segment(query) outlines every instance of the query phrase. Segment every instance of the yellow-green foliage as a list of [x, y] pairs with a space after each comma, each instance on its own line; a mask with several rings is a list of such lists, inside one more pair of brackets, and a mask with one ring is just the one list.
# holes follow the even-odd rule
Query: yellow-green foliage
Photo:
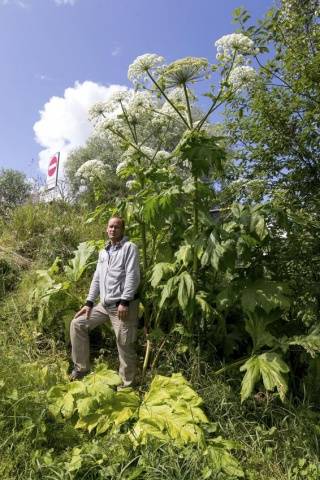
[[[77, 381], [67, 384], [57, 384], [48, 391], [49, 411], [58, 421], [62, 419], [71, 420], [75, 428], [94, 432], [98, 435], [121, 433], [121, 426], [126, 424], [131, 426], [126, 434], [135, 448], [144, 445], [157, 441], [163, 443], [172, 443], [181, 448], [189, 444], [194, 444], [203, 449], [203, 453], [208, 459], [208, 472], [223, 472], [237, 478], [244, 475], [240, 465], [229, 451], [240, 448], [236, 442], [228, 441], [220, 437], [207, 439], [203, 427], [210, 423], [201, 408], [203, 401], [179, 372], [169, 377], [158, 375], [154, 378], [147, 393], [141, 398], [130, 387], [116, 392], [115, 387], [121, 383], [121, 378], [114, 372], [101, 363], [93, 373], [88, 375], [81, 381]], [[78, 448], [74, 453], [72, 458], [77, 457], [77, 465], [82, 465], [78, 457], [81, 452]]]

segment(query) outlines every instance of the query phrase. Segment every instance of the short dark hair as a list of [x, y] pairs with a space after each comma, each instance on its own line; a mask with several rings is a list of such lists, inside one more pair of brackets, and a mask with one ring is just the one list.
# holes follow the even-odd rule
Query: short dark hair
[[116, 219], [120, 221], [122, 226], [123, 231], [125, 228], [125, 220], [123, 219], [124, 218], [118, 215], [114, 215], [110, 217], [108, 221], [108, 224], [111, 219]]

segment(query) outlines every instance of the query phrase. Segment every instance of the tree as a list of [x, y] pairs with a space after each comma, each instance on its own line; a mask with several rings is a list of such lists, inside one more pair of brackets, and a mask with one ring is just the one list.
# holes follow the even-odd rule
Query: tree
[[17, 206], [22, 204], [26, 201], [29, 196], [31, 192], [31, 185], [28, 181], [25, 174], [15, 170], [11, 169], [1, 169], [0, 174], [0, 216], [4, 217], [8, 215], [11, 210]]
[[[115, 175], [116, 167], [122, 154], [117, 146], [110, 143], [106, 138], [101, 135], [94, 133], [87, 141], [85, 145], [74, 150], [70, 153], [65, 164], [65, 173], [68, 184], [73, 195], [81, 199], [92, 209], [98, 204], [111, 202], [117, 196], [122, 196], [125, 189], [125, 184]], [[95, 177], [95, 182], [91, 181], [89, 175], [87, 179], [82, 175], [77, 173], [87, 161], [97, 160], [107, 167], [105, 173], [100, 179]]]
[[[280, 190], [288, 202], [297, 209], [304, 207], [317, 212], [319, 209], [320, 155], [320, 34], [318, 0], [283, 0], [279, 9], [271, 9], [258, 25], [247, 26], [250, 15], [242, 8], [235, 10], [235, 20], [240, 23], [242, 33], [252, 38], [258, 48], [255, 59], [259, 76], [247, 95], [236, 95], [226, 109], [226, 127], [235, 150], [235, 158], [239, 161], [238, 176], [245, 182], [260, 179], [260, 198], [268, 196], [275, 197]], [[241, 196], [251, 193], [247, 191], [238, 192]]]

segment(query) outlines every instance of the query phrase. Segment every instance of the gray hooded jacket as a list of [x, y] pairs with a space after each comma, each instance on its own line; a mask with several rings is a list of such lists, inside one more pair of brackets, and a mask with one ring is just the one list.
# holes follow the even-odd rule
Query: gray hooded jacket
[[126, 236], [116, 245], [116, 249], [112, 253], [108, 252], [112, 244], [108, 244], [106, 248], [100, 251], [96, 269], [92, 280], [87, 299], [87, 303], [94, 302], [100, 293], [100, 302], [103, 304], [110, 304], [122, 300], [127, 303], [134, 298], [138, 288], [140, 280], [139, 258], [138, 249], [136, 245], [128, 240]]

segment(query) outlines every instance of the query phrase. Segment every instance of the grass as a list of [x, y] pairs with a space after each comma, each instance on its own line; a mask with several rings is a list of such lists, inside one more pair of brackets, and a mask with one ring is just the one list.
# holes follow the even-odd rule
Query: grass
[[[120, 436], [110, 438], [106, 435], [97, 438], [77, 431], [69, 424], [56, 424], [48, 417], [45, 393], [54, 383], [65, 379], [69, 353], [52, 339], [44, 345], [26, 322], [22, 309], [23, 301], [19, 306], [11, 297], [2, 307], [0, 351], [3, 360], [0, 366], [0, 378], [3, 382], [0, 409], [1, 460], [0, 473], [3, 480], [42, 479], [88, 479], [127, 478], [179, 480], [187, 480], [206, 478], [229, 480], [233, 477], [209, 471], [206, 459], [194, 445], [179, 450], [175, 445], [151, 443], [135, 450]], [[239, 448], [235, 454], [244, 468], [247, 480], [316, 480], [319, 476], [319, 440], [318, 415], [306, 405], [281, 404], [277, 398], [252, 399], [241, 406], [239, 398], [239, 383], [237, 379], [219, 377], [213, 379], [211, 366], [199, 360], [198, 355], [173, 353], [171, 348], [163, 351], [158, 372], [169, 374], [174, 371], [182, 371], [203, 398], [206, 413], [215, 426], [217, 435], [237, 441]], [[80, 470], [72, 470], [77, 460], [82, 463]], [[110, 339], [107, 346], [110, 352], [115, 345]], [[74, 449], [80, 449], [80, 454], [76, 457]]]

